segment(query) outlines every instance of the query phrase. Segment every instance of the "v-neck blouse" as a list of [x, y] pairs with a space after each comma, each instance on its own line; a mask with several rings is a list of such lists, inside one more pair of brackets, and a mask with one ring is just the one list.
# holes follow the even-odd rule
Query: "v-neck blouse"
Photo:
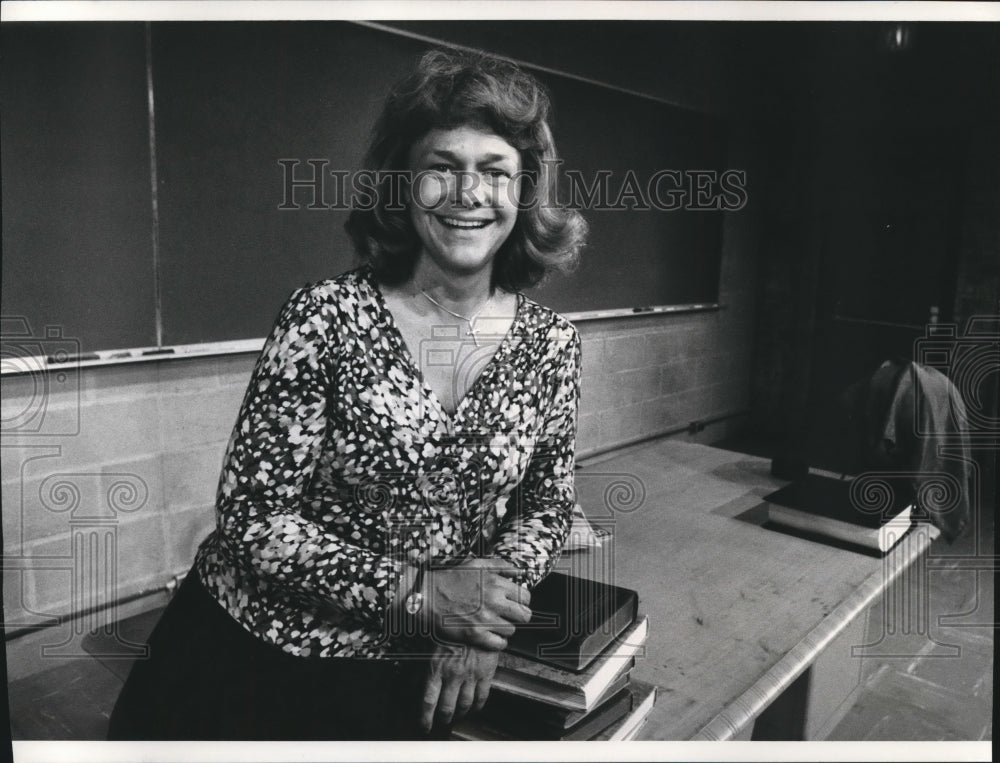
[[296, 290], [283, 307], [253, 371], [225, 456], [217, 496], [217, 527], [200, 546], [194, 565], [204, 586], [245, 629], [287, 652], [304, 657], [383, 657], [400, 645], [386, 635], [386, 615], [405, 565], [455, 563], [471, 555], [494, 555], [517, 566], [519, 582], [534, 586], [551, 568], [567, 536], [574, 498], [573, 469], [580, 372], [580, 339], [574, 327], [562, 317], [521, 294], [514, 323], [489, 361], [472, 352], [468, 372], [479, 374], [451, 416], [441, 406], [406, 347], [369, 269], [364, 268]]
[[[375, 294], [374, 302], [381, 324], [386, 325], [386, 332], [397, 356], [419, 382], [429, 402], [436, 406], [439, 414], [449, 428], [453, 428], [455, 420], [464, 401], [469, 398], [472, 390], [486, 374], [478, 373], [485, 353], [491, 353], [488, 346], [459, 363], [468, 364], [473, 361], [478, 361], [466, 369], [468, 373], [477, 375], [469, 390], [456, 401], [455, 410], [450, 412], [445, 408], [439, 397], [427, 382], [418, 362], [416, 361], [388, 307], [380, 288], [374, 279], [367, 278]], [[520, 292], [516, 296], [516, 306], [514, 318], [511, 325], [494, 352], [488, 355], [485, 370], [503, 362], [509, 351], [511, 339], [521, 329], [522, 307], [526, 298]], [[429, 342], [425, 353], [429, 356], [434, 354], [433, 345], [450, 344], [455, 345], [460, 341], [457, 336], [453, 337], [446, 336], [443, 341]], [[444, 351], [452, 363], [457, 356], [452, 354], [453, 347]], [[473, 344], [478, 348], [478, 343], [474, 340], [463, 344]]]

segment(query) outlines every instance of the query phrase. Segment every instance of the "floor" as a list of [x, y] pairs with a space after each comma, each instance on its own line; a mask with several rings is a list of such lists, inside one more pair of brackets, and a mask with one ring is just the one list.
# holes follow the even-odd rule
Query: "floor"
[[[992, 510], [980, 518], [971, 531], [950, 546], [939, 538], [930, 549], [925, 577], [927, 598], [924, 615], [885, 634], [884, 618], [871, 618], [865, 661], [863, 688], [829, 738], [833, 740], [992, 740], [993, 695], [994, 591], [995, 566]], [[112, 649], [95, 658], [95, 637], [85, 636], [60, 650], [79, 656], [59, 658], [53, 667], [44, 667], [52, 658], [37, 658], [43, 634], [35, 634], [19, 645], [8, 645], [10, 719], [13, 739], [102, 739], [110, 712], [129, 665], [128, 646]], [[156, 611], [129, 617], [119, 636], [123, 642], [141, 642], [155, 621]], [[752, 448], [734, 442], [731, 449], [752, 452]], [[23, 666], [23, 655], [37, 663], [34, 668]]]
[[979, 548], [972, 533], [949, 545], [940, 538], [931, 546], [928, 558], [928, 627], [889, 635], [878, 646], [867, 667], [864, 688], [856, 702], [828, 738], [832, 740], [878, 741], [899, 740], [992, 740], [995, 570], [993, 525], [992, 520], [981, 527]]

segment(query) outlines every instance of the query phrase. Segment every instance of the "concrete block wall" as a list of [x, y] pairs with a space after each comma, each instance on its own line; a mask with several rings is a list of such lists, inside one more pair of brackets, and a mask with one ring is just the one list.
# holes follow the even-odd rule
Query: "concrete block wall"
[[[251, 356], [230, 356], [81, 369], [55, 390], [42, 388], [46, 381], [29, 374], [3, 378], [2, 497], [3, 501], [4, 609], [7, 633], [44, 622], [47, 617], [66, 615], [159, 588], [190, 566], [195, 549], [214, 523], [214, 493], [224, 450], [255, 358]], [[97, 568], [74, 572], [74, 565], [94, 563]]]
[[[726, 218], [718, 311], [586, 321], [579, 324], [583, 345], [583, 375], [577, 451], [579, 457], [683, 427], [696, 420], [703, 421], [745, 413], [749, 406], [755, 311], [756, 240], [752, 215], [733, 214]], [[696, 441], [720, 440], [740, 424], [741, 416], [708, 428], [698, 436], [684, 436]]]

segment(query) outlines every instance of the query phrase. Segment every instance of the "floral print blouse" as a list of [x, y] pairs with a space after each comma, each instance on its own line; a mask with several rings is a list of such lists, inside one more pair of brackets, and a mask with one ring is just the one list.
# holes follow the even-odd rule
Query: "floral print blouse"
[[[283, 308], [257, 362], [225, 455], [217, 496], [217, 527], [200, 546], [194, 565], [204, 586], [246, 630], [292, 654], [307, 657], [381, 657], [393, 654], [394, 640], [386, 637], [386, 615], [404, 565], [457, 563], [471, 555], [499, 557], [517, 566], [520, 582], [531, 587], [549, 572], [567, 535], [572, 511], [575, 433], [580, 371], [580, 339], [571, 323], [519, 293], [516, 317], [492, 359], [472, 352], [463, 372], [477, 377], [452, 414], [447, 413], [424, 380], [386, 306], [372, 271], [364, 268], [297, 290]], [[428, 362], [446, 362], [459, 338], [420, 348]]]

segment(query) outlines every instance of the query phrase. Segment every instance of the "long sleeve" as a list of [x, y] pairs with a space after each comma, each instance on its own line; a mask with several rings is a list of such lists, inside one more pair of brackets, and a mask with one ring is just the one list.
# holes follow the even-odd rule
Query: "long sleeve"
[[508, 502], [508, 510], [498, 530], [492, 551], [496, 556], [512, 563], [522, 572], [518, 581], [533, 586], [548, 574], [559, 555], [569, 530], [574, 501], [575, 442], [581, 367], [581, 348], [579, 336], [574, 328], [561, 331], [554, 330], [550, 341], [557, 341], [557, 351], [549, 356], [537, 370], [539, 375], [550, 374], [554, 381], [554, 392], [525, 475]]
[[218, 531], [221, 543], [237, 567], [257, 577], [264, 587], [281, 586], [296, 600], [308, 599], [320, 608], [329, 608], [380, 628], [396, 587], [401, 561], [347, 541], [333, 532], [338, 507], [308, 505], [305, 496], [326, 436], [328, 402], [336, 365], [332, 353], [337, 337], [315, 296], [305, 289], [294, 292], [279, 316], [256, 365], [226, 454], [217, 497]]

